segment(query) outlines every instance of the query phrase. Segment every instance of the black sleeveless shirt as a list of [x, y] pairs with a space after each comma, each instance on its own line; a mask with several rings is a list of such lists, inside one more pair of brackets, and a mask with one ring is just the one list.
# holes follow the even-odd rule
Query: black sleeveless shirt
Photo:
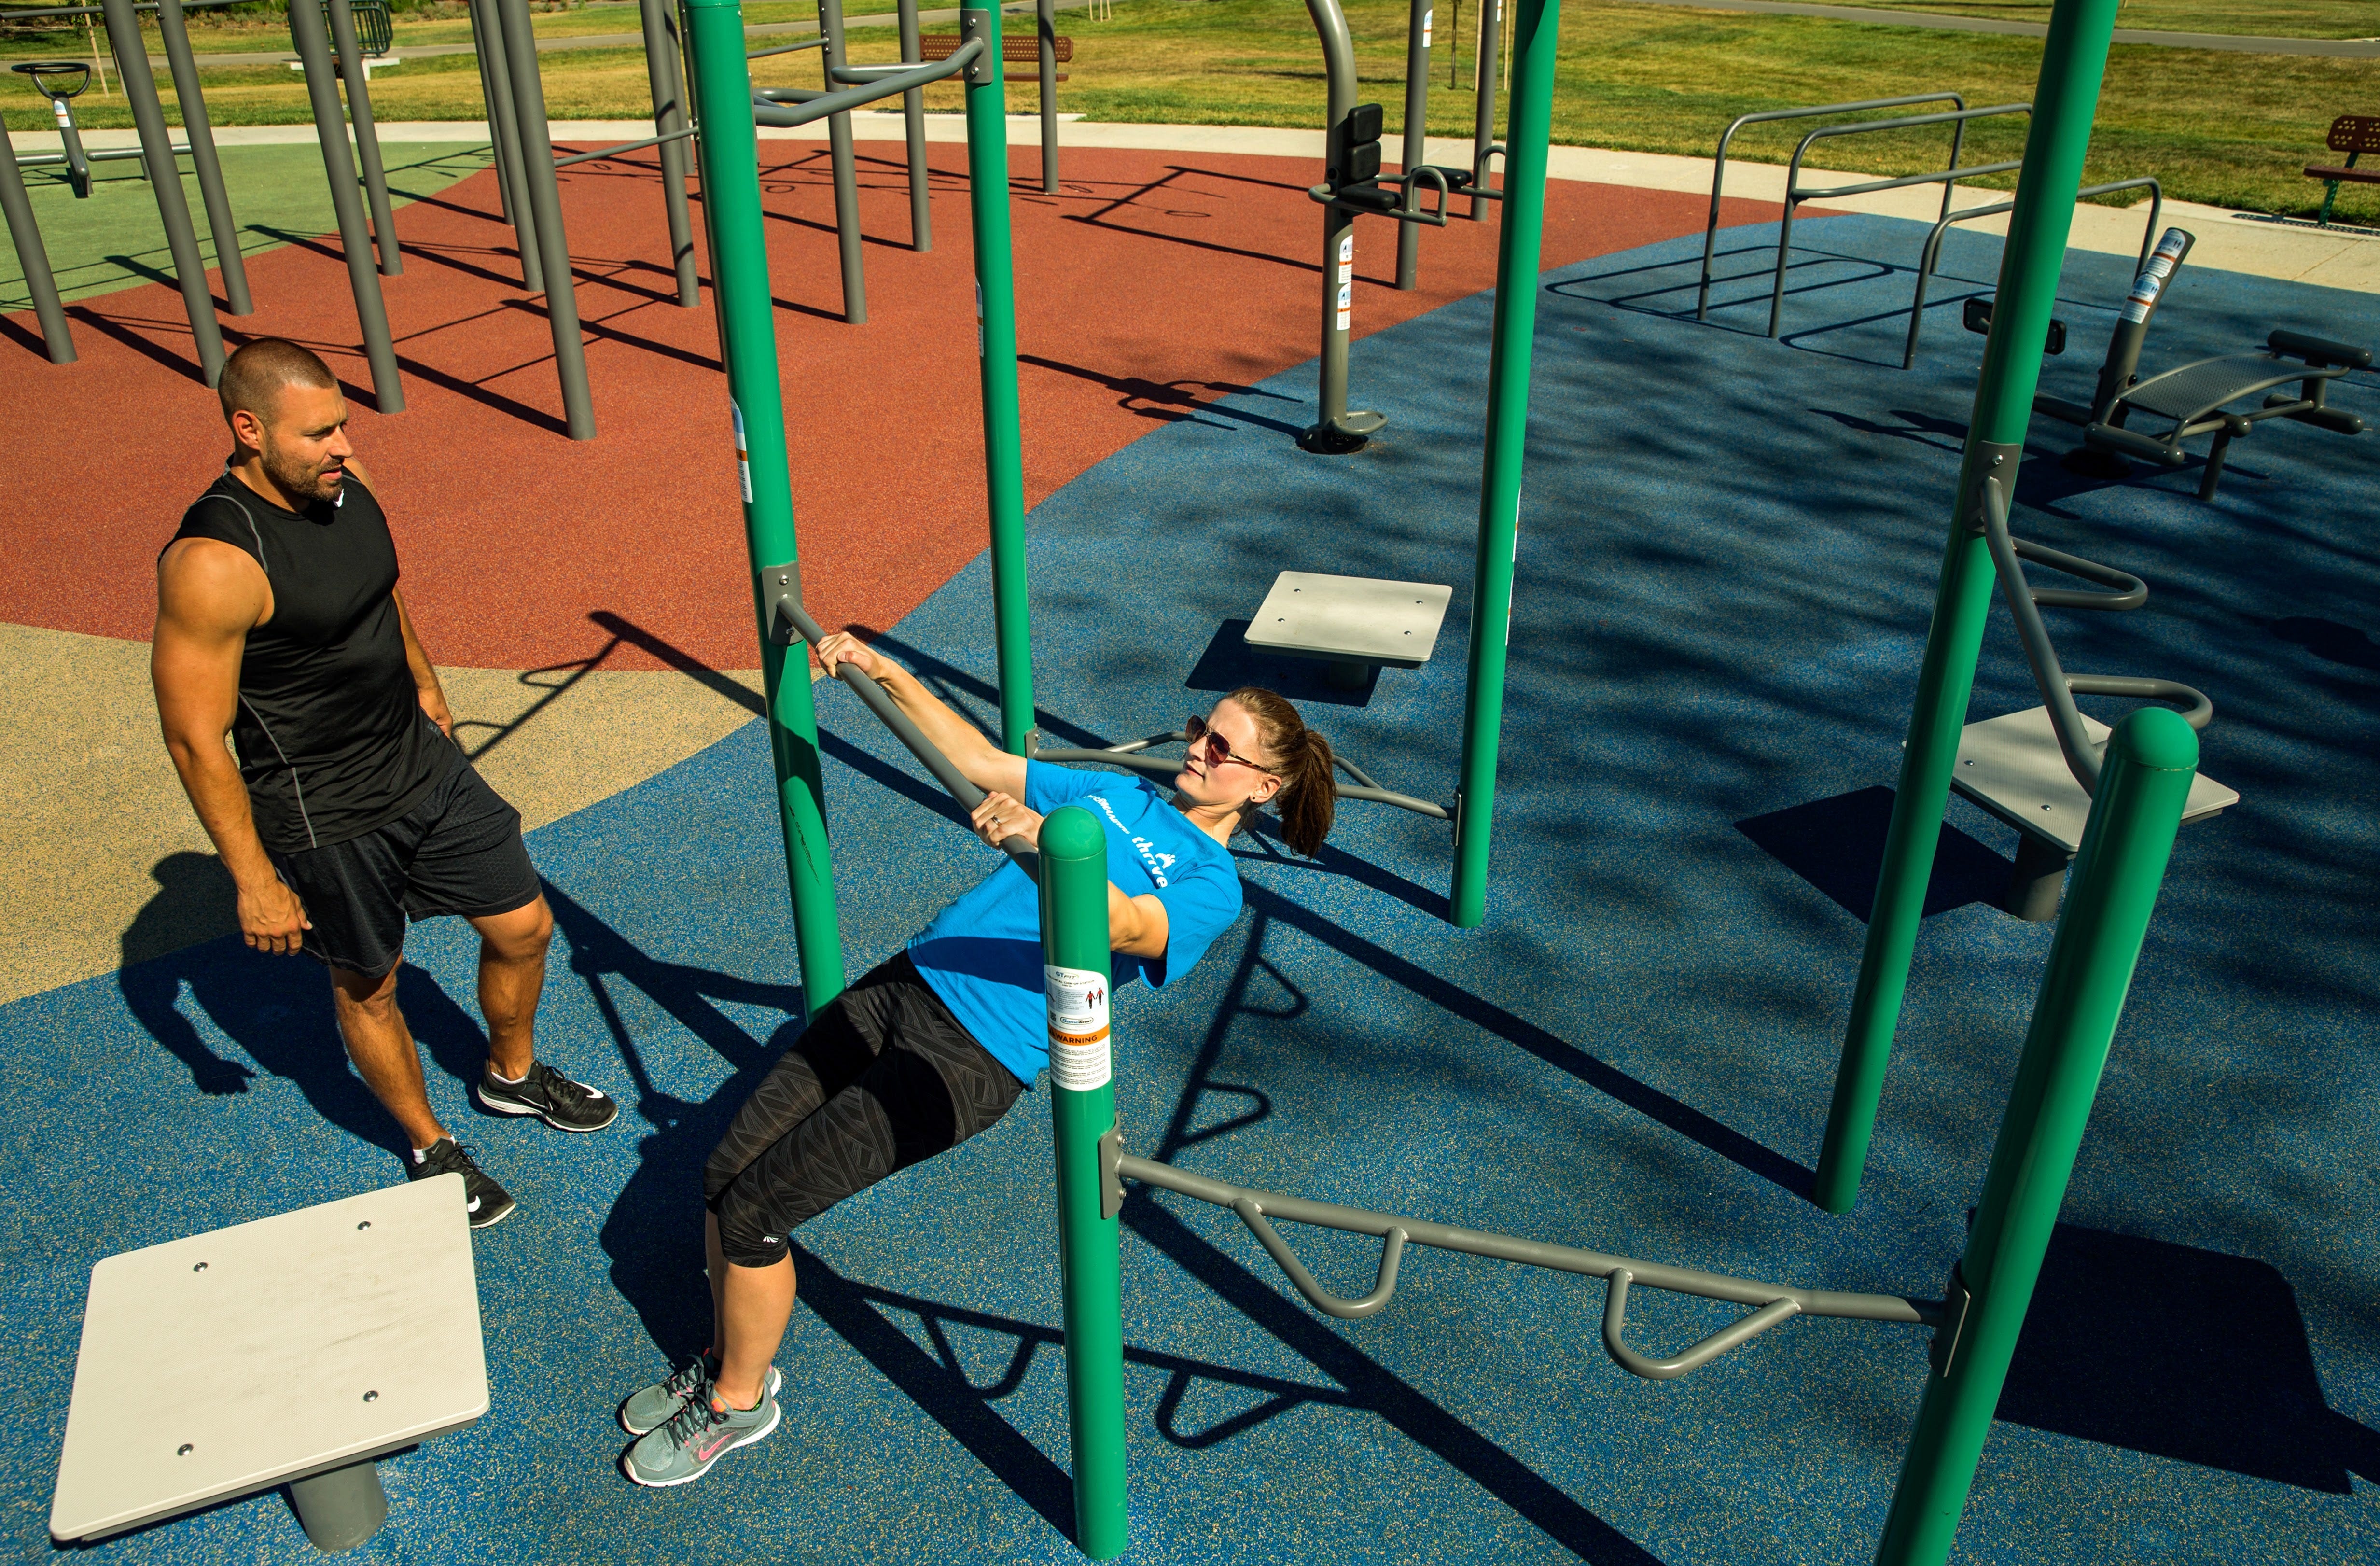
[[272, 585], [273, 613], [246, 636], [232, 735], [261, 839], [268, 849], [285, 854], [351, 841], [402, 816], [419, 803], [460, 754], [419, 708], [393, 594], [400, 571], [383, 513], [370, 492], [348, 474], [337, 502], [317, 503], [299, 515], [265, 500], [227, 471], [186, 513], [174, 540], [200, 538], [231, 544], [256, 557]]

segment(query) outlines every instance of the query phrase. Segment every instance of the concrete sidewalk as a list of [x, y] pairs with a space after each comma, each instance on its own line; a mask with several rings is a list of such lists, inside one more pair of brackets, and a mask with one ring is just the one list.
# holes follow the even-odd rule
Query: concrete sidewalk
[[[2380, 294], [2380, 235], [2284, 226], [2204, 204], [2168, 200], [2162, 221], [2187, 227], [2197, 237], [2192, 265]], [[1325, 151], [1321, 131], [1230, 127], [1070, 121], [1061, 130], [1061, 146], [1267, 155], [1321, 162]], [[1670, 191], [1708, 192], [1712, 160], [1662, 154], [1559, 146], [1550, 150], [1551, 177]], [[2147, 216], [2146, 201], [2129, 209], [2086, 204], [2077, 208], [2070, 244], [2075, 249], [2110, 254], [2137, 254]], [[1825, 202], [1822, 210], [1932, 220], [1940, 212], [1940, 195], [1933, 188], [1914, 187]], [[582, 149], [651, 136], [650, 121], [558, 121], [551, 127], [554, 144]], [[485, 122], [385, 122], [381, 128], [384, 143], [485, 142]], [[1783, 166], [1735, 161], [1730, 166], [1727, 194], [1781, 201], [1787, 171]], [[311, 143], [311, 126], [221, 127], [219, 146]], [[898, 141], [904, 134], [900, 114], [866, 112], [852, 115], [856, 138]], [[1467, 165], [1468, 141], [1433, 138], [1427, 148], [1432, 163]], [[936, 115], [926, 120], [929, 141], [961, 141], [965, 134], [959, 116]], [[1012, 145], [1038, 145], [1038, 117], [1012, 115], [1009, 133]], [[86, 131], [85, 143], [94, 149], [137, 146], [134, 131]], [[1803, 169], [1804, 186], [1860, 183], [1873, 175]], [[822, 124], [790, 130], [762, 128], [762, 140], [826, 140]], [[14, 140], [22, 152], [58, 151], [56, 133], [20, 133]], [[1961, 208], [2005, 200], [2003, 192], [1976, 189], [1959, 197]], [[1988, 218], [1960, 226], [2004, 235], [2006, 218]]]

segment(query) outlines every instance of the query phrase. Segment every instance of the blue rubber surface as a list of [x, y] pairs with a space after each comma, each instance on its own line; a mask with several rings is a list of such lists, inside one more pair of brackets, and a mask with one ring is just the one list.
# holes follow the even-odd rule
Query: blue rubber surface
[[[1249, 914], [1169, 993], [1119, 998], [1119, 1097], [1132, 1150], [1259, 1186], [1780, 1281], [1934, 1295], [1962, 1240], [2050, 934], [1994, 910], [2012, 835], [1955, 803], [1860, 1212], [1828, 1219], [1806, 1201], [1982, 341], [1957, 330], [1958, 299], [1989, 286], [1997, 242], [1956, 235], [1916, 372], [1896, 369], [1918, 225], [1839, 217], [1801, 226], [1787, 345], [1764, 340], [1765, 296], [1692, 322], [1692, 243], [1603, 258], [1545, 280], [1490, 923], [1468, 933], [1444, 924], [1445, 828], [1358, 805], [1318, 863], [1243, 839]], [[2052, 619], [2070, 669], [2181, 678], [2216, 699], [2204, 763], [2244, 804], [2184, 833], [1958, 1551], [1973, 1561], [2352, 1561], [2380, 1555], [2380, 1240], [2374, 1235], [2375, 777], [2377, 440], [2269, 424], [2240, 446], [2217, 503], [2197, 504], [2194, 469], [2109, 485], [2057, 467], [2073, 431], [2043, 421], [2019, 489], [2018, 532], [2142, 574], [2154, 596], [2140, 614]], [[477, 1244], [494, 1404], [479, 1426], [386, 1462], [391, 1524], [355, 1560], [1071, 1560], [1046, 1099], [805, 1228], [782, 1431], [686, 1490], [640, 1492], [618, 1477], [614, 1402], [699, 1341], [698, 1164], [801, 1011], [764, 745], [758, 727], [530, 839], [561, 924], [540, 1052], [626, 1100], [619, 1130], [575, 1139], [472, 1116], [462, 1088], [479, 1061], [468, 932], [447, 920], [419, 930], [403, 1001], [431, 1061], [431, 1093], [523, 1206]], [[1308, 1312], [1228, 1213], [1139, 1193], [1123, 1231], [1135, 1560], [1852, 1561], [1873, 1551], [1925, 1370], [1922, 1329], [1795, 1320], [1678, 1383], [1636, 1381], [1603, 1356], [1594, 1282], [1421, 1251], [1380, 1318], [1342, 1325]], [[1177, 419], [1050, 497], [1031, 521], [1038, 689], [1053, 740], [1137, 738], [1247, 676], [1276, 681], [1384, 783], [1443, 797], [1456, 771], [1488, 301], [1480, 297], [1359, 343], [1354, 400], [1390, 415], [1385, 440], [1352, 459], [1302, 456], [1287, 436], [1310, 418], [1311, 367]], [[0, 1010], [0, 1215], [14, 1419], [0, 1437], [0, 1539], [39, 1557], [89, 1266], [103, 1255], [387, 1184], [394, 1134], [341, 1061], [317, 973], [216, 942]], [[820, 686], [848, 970], [878, 961], [992, 862], [846, 691]], [[1458, 590], [1433, 662], [1349, 698], [1239, 648], [1236, 628], [1283, 567], [1447, 581]], [[2186, 272], [2152, 332], [2148, 367], [2256, 345], [2272, 326], [2380, 340], [2370, 297]], [[980, 560], [883, 638], [954, 698], [989, 714], [989, 575]], [[312, 1560], [283, 1500], [269, 1494], [97, 1546], [95, 1560]], [[2075, 342], [2043, 386], [2084, 395], [2130, 263], [2076, 255], [2065, 288]], [[1647, 1293], [1631, 1310], [1640, 1343], [1666, 1353], [1720, 1323], [1722, 1308]], [[2035, 704], [2003, 612], [1986, 646], [1976, 717]], [[1370, 1255], [1346, 1236], [1289, 1232], [1329, 1285], [1367, 1288]], [[1726, 235], [1735, 270], [1760, 273], [1761, 228]], [[2363, 375], [2336, 403], [2380, 420], [2380, 387]]]

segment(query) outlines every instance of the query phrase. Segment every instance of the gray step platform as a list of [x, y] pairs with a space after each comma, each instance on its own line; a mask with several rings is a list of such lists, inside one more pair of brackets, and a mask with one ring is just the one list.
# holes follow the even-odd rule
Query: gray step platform
[[49, 1530], [59, 1542], [95, 1539], [273, 1486], [289, 1483], [310, 1537], [325, 1549], [347, 1548], [375, 1532], [386, 1508], [371, 1460], [476, 1422], [490, 1404], [463, 1178], [446, 1174], [108, 1257], [93, 1267]]
[[1279, 574], [1244, 638], [1250, 646], [1290, 656], [1330, 662], [1335, 684], [1362, 685], [1373, 667], [1418, 668], [1429, 659], [1452, 591], [1442, 585], [1286, 571]]
[[[2071, 856], [2079, 848], [2092, 801], [2072, 776], [2058, 747], [2046, 709], [2037, 707], [1964, 726], [1952, 783], [1957, 791], [1999, 819]], [[2185, 822], [2206, 819], [2239, 802], [2240, 795], [2201, 773], [2193, 780], [2183, 817]], [[2085, 715], [2085, 729], [2095, 742], [2104, 742], [2111, 730]]]

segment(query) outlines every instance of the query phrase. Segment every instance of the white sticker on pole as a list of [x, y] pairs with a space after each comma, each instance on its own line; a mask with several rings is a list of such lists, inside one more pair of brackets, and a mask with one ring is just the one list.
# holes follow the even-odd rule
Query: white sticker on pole
[[1425, 11], [1422, 31], [1422, 47], [1426, 50], [1431, 46], [1434, 18], [1434, 8]]
[[979, 279], [975, 285], [975, 302], [978, 338], [978, 358], [983, 358], [987, 354], [982, 288]]
[[1112, 1080], [1109, 978], [1095, 971], [1045, 965], [1049, 1050], [1053, 1085], [1074, 1091], [1087, 1091], [1105, 1086]]
[[753, 492], [745, 422], [738, 405], [731, 399], [735, 455], [739, 469], [742, 502], [747, 505], [753, 503]]
[[2146, 320], [2162, 291], [2163, 278], [2145, 271], [2139, 276], [2120, 312], [2121, 320], [2138, 324]]
[[72, 118], [66, 99], [52, 99], [55, 118], [62, 127], [73, 128]]
[[1354, 253], [1354, 239], [1352, 230], [1342, 236], [1339, 251], [1339, 261], [1343, 267], [1352, 265]]

